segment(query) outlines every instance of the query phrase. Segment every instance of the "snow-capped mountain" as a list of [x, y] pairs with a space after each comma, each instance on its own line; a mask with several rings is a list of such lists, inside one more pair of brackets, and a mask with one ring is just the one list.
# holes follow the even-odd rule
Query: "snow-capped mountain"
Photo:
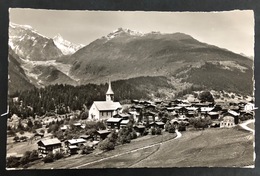
[[[77, 46], [65, 40], [63, 40], [61, 36], [57, 36], [54, 41], [54, 39], [46, 37], [40, 34], [30, 26], [26, 25], [21, 25], [10, 23], [9, 32], [9, 60], [15, 56], [16, 61], [19, 63], [19, 67], [23, 75], [18, 77], [15, 77], [11, 75], [12, 79], [15, 80], [26, 81], [37, 87], [47, 86], [46, 85], [59, 83], [76, 84], [75, 80], [69, 76], [69, 71], [71, 64], [61, 63], [56, 60], [59, 58], [65, 57], [65, 54], [69, 53], [75, 53]], [[9, 64], [9, 72], [14, 73], [13, 69], [16, 68]], [[16, 86], [13, 80], [10, 87], [15, 87]]]
[[9, 44], [10, 46], [18, 56], [24, 59], [28, 60], [37, 61], [41, 61], [52, 60], [57, 58], [63, 56], [63, 55], [59, 48], [54, 44], [53, 40], [40, 34], [30, 26], [26, 25], [19, 25], [12, 23], [10, 23], [9, 32]]
[[59, 33], [58, 35], [53, 38], [54, 43], [61, 51], [64, 55], [70, 55], [74, 53], [78, 50], [82, 48], [83, 47], [85, 46], [83, 45], [78, 45], [70, 42], [64, 39], [63, 38]]
[[109, 40], [121, 35], [125, 35], [136, 36], [143, 36], [144, 34], [140, 32], [131, 30], [129, 29], [119, 28], [115, 30], [111, 33], [109, 34], [105, 37], [105, 38]]

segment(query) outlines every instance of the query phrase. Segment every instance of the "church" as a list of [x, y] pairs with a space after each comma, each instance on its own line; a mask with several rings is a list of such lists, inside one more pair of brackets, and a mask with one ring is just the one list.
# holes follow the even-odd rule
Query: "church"
[[121, 104], [118, 102], [114, 102], [114, 93], [111, 86], [111, 82], [109, 80], [108, 89], [106, 93], [106, 101], [94, 101], [89, 111], [89, 119], [96, 120], [107, 120], [107, 119], [112, 117], [119, 112], [122, 108]]

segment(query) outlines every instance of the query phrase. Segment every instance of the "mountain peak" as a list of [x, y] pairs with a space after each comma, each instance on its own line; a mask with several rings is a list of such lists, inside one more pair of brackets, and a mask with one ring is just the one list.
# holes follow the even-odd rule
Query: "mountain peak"
[[74, 53], [78, 50], [83, 47], [82, 45], [78, 45], [70, 42], [70, 41], [65, 40], [61, 35], [61, 34], [58, 33], [54, 38], [53, 36], [53, 40], [55, 44], [61, 51], [64, 55], [69, 55]]
[[144, 34], [140, 32], [131, 30], [126, 28], [127, 29], [123, 28], [121, 28], [121, 27], [117, 29], [112, 32], [113, 33], [108, 34], [106, 38], [109, 39], [115, 38], [115, 37], [123, 35], [139, 36], [143, 36]]
[[22, 28], [26, 30], [26, 29], [33, 30], [35, 30], [29, 25], [22, 25], [16, 24], [12, 22], [9, 23], [11, 24], [9, 24], [11, 28]]

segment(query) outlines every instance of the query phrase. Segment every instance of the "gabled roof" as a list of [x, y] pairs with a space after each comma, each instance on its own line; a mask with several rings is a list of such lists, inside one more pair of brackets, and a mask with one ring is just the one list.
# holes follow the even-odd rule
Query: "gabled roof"
[[213, 107], [201, 107], [201, 111], [204, 112], [208, 112], [213, 110], [215, 108]]
[[129, 123], [129, 120], [122, 120], [120, 124], [121, 124], [125, 125]]
[[160, 125], [165, 125], [163, 124], [165, 123], [161, 122], [157, 121], [159, 122], [155, 122], [155, 124]]
[[121, 104], [118, 102], [102, 101], [94, 101], [93, 103], [97, 108], [99, 111], [113, 111], [119, 109], [117, 108], [122, 108]]
[[106, 130], [100, 130], [96, 132], [99, 134], [103, 134], [110, 133], [110, 131]]
[[82, 143], [86, 142], [86, 140], [82, 138], [78, 138], [80, 139], [74, 139], [68, 140], [69, 143], [73, 145], [74, 144]]
[[107, 122], [119, 122], [123, 119], [121, 118], [111, 118], [107, 119]]
[[37, 142], [38, 145], [41, 141], [42, 142], [44, 146], [54, 145], [57, 144], [61, 144], [61, 141], [57, 138], [54, 138], [50, 139], [44, 139]]
[[229, 112], [230, 114], [235, 116], [239, 116], [240, 114], [232, 110], [228, 110], [228, 114]]

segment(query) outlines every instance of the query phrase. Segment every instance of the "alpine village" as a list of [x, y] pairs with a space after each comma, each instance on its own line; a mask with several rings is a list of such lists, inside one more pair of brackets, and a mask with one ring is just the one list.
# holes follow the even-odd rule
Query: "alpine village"
[[7, 150], [6, 165], [7, 169], [71, 169], [96, 168], [176, 167], [248, 167], [254, 165], [254, 117], [255, 111], [253, 85], [253, 59], [214, 46], [203, 43], [184, 33], [163, 34], [156, 32], [144, 34], [120, 28], [104, 37], [98, 39], [86, 46], [77, 46], [65, 40], [59, 35], [53, 38], [48, 38], [38, 33], [30, 26], [10, 23], [9, 32], [9, 112], [7, 122]]

